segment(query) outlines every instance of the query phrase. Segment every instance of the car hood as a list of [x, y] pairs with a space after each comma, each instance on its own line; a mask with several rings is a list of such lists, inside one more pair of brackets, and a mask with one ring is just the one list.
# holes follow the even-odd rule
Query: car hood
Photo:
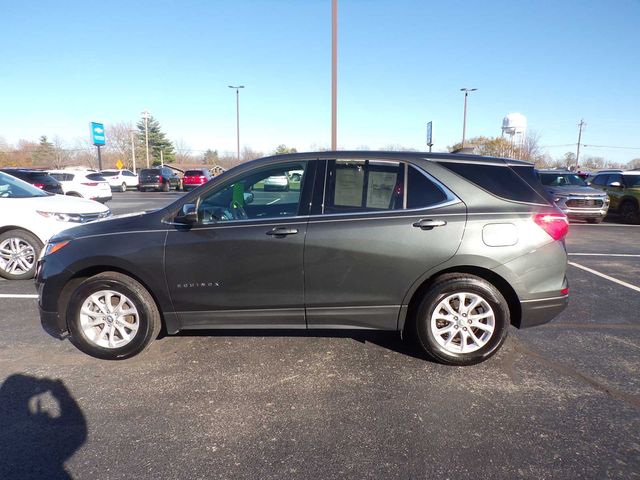
[[581, 186], [570, 185], [572, 186], [560, 186], [556, 187], [546, 186], [544, 187], [547, 192], [553, 195], [576, 196], [603, 196], [606, 194], [602, 191], [588, 186], [581, 187]]
[[22, 206], [36, 210], [54, 213], [87, 214], [94, 213], [101, 213], [110, 210], [106, 206], [101, 203], [91, 200], [81, 198], [62, 195], [49, 195], [51, 196], [33, 197], [20, 199]]
[[164, 229], [169, 228], [161, 223], [162, 213], [160, 210], [149, 212], [141, 212], [131, 213], [113, 216], [79, 225], [55, 235], [51, 240], [53, 242], [98, 235], [118, 233], [123, 235], [122, 239], [126, 239], [126, 232]]

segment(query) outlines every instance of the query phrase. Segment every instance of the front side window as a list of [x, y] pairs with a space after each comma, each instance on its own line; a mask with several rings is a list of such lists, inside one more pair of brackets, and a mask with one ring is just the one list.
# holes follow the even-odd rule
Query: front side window
[[247, 173], [242, 177], [227, 185], [203, 195], [197, 202], [198, 221], [203, 224], [208, 224], [238, 220], [265, 219], [273, 219], [289, 217], [298, 215], [302, 182], [306, 168], [306, 162], [295, 163], [270, 167]]
[[610, 175], [597, 175], [593, 180], [592, 184], [596, 185], [605, 186], [607, 185], [607, 180], [609, 176]]
[[324, 214], [368, 212], [426, 208], [447, 200], [447, 194], [423, 172], [417, 168], [403, 162], [368, 160], [332, 160], [328, 162], [324, 207]]

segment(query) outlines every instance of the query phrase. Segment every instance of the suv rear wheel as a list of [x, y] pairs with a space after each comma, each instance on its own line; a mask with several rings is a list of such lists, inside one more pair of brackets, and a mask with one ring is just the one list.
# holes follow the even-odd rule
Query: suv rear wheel
[[439, 278], [424, 296], [418, 309], [416, 321], [416, 332], [419, 344], [425, 352], [438, 361], [450, 365], [472, 365], [483, 361], [495, 354], [506, 339], [510, 318], [508, 304], [500, 292], [491, 284], [482, 278], [465, 274], [446, 274]]
[[72, 342], [82, 351], [97, 358], [112, 360], [125, 359], [141, 353], [158, 336], [161, 325], [160, 315], [154, 300], [146, 289], [137, 281], [125, 275], [114, 272], [105, 272], [89, 278], [80, 283], [71, 295], [67, 310], [67, 320]]

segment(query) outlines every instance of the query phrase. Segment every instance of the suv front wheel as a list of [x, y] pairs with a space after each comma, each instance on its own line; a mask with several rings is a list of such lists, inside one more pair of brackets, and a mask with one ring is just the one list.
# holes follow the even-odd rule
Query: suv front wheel
[[110, 360], [125, 359], [141, 353], [158, 336], [161, 325], [160, 315], [154, 300], [146, 289], [137, 281], [125, 275], [114, 272], [105, 272], [89, 278], [80, 283], [71, 295], [67, 310], [67, 320], [72, 342], [82, 351], [97, 358]]
[[416, 331], [418, 342], [424, 351], [439, 362], [451, 365], [472, 365], [483, 361], [495, 354], [506, 339], [510, 318], [508, 305], [502, 294], [490, 283], [480, 277], [464, 274], [446, 274], [438, 279], [425, 295], [418, 308], [416, 320]]

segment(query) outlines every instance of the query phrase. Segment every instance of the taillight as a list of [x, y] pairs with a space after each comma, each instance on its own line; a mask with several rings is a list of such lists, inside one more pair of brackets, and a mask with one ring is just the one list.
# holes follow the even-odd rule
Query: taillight
[[203, 183], [207, 182], [206, 181], [206, 177], [202, 175], [203, 176], [199, 176], [199, 180]]
[[34, 183], [33, 185], [38, 188], [43, 189], [44, 189], [45, 185], [46, 184], [38, 183]]
[[565, 214], [557, 213], [540, 213], [533, 216], [533, 220], [537, 224], [548, 234], [555, 240], [560, 240], [567, 235], [569, 228], [568, 220]]
[[82, 185], [89, 186], [96, 186], [99, 184], [96, 182], [83, 182]]
[[569, 293], [569, 288], [565, 288], [560, 291], [561, 295], [568, 295]]

